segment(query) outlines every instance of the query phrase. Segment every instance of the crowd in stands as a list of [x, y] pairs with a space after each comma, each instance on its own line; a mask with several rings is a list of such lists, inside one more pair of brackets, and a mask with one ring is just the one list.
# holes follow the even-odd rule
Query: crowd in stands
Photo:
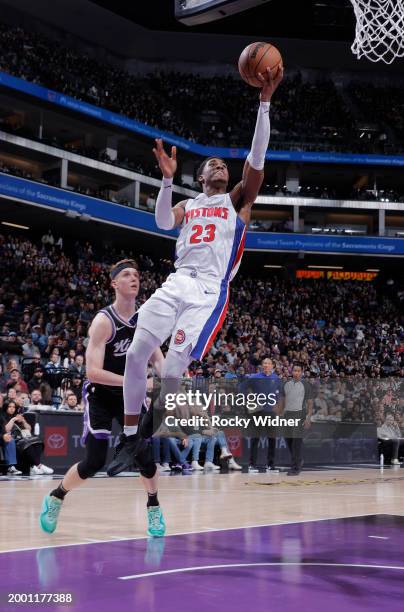
[[[249, 146], [256, 113], [257, 91], [233, 76], [209, 78], [194, 74], [156, 72], [143, 76], [136, 76], [105, 62], [100, 62], [81, 52], [65, 48], [57, 42], [34, 33], [0, 24], [0, 69], [16, 76], [138, 120], [148, 125], [166, 130], [192, 141], [219, 146]], [[272, 104], [272, 143], [273, 147], [316, 150], [323, 148], [338, 151], [371, 152], [385, 152], [387, 145], [398, 150], [403, 133], [402, 109], [404, 104], [404, 90], [398, 87], [380, 88], [360, 83], [353, 83], [342, 93], [326, 75], [314, 82], [304, 81], [300, 73], [286, 77]], [[373, 128], [365, 133], [360, 129], [365, 121], [371, 122]]]

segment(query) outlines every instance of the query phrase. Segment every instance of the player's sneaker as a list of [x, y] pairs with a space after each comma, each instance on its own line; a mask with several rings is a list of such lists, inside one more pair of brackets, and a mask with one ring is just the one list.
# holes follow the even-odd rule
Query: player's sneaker
[[191, 466], [192, 470], [196, 471], [200, 471], [204, 469], [198, 462], [199, 461], [193, 460]]
[[166, 529], [166, 527], [163, 516], [160, 506], [151, 506], [147, 508], [148, 528], [147, 532], [149, 536], [158, 537], [164, 536]]
[[251, 473], [259, 473], [259, 469], [255, 466], [251, 465], [248, 468], [248, 472]]
[[50, 495], [46, 495], [43, 500], [41, 511], [39, 519], [40, 525], [43, 530], [48, 533], [52, 533], [56, 530], [57, 522], [58, 518], [62, 504], [62, 500], [56, 497]]
[[137, 433], [127, 437], [125, 434], [121, 434], [119, 443], [115, 448], [114, 458], [108, 466], [107, 471], [108, 476], [115, 476], [121, 472], [131, 470], [133, 466], [138, 448], [140, 439]]

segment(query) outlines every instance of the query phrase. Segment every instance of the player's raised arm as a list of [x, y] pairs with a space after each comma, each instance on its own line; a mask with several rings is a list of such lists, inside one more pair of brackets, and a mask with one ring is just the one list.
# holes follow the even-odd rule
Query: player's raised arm
[[165, 152], [162, 139], [155, 139], [156, 145], [153, 151], [163, 175], [162, 184], [156, 201], [155, 216], [157, 226], [161, 229], [168, 230], [172, 229], [182, 223], [184, 216], [184, 206], [185, 202], [180, 202], [173, 209], [172, 204], [172, 188], [173, 178], [177, 168], [176, 153], [176, 146], [171, 146], [171, 157]]
[[269, 118], [270, 102], [273, 94], [277, 88], [283, 77], [283, 68], [281, 65], [274, 79], [269, 67], [264, 75], [258, 73], [257, 78], [262, 81], [263, 85], [260, 95], [260, 104], [251, 149], [244, 165], [242, 181], [236, 185], [230, 194], [233, 204], [239, 212], [241, 218], [246, 223], [250, 221], [251, 208], [256, 199], [263, 181], [265, 157], [269, 142], [270, 132], [270, 122]]

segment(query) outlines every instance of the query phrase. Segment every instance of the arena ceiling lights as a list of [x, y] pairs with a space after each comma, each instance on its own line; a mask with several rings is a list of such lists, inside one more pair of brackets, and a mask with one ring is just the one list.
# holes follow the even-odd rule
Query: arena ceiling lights
[[273, 0], [174, 0], [175, 4], [175, 16], [177, 20], [186, 25], [190, 26], [199, 25], [220, 19], [272, 1]]

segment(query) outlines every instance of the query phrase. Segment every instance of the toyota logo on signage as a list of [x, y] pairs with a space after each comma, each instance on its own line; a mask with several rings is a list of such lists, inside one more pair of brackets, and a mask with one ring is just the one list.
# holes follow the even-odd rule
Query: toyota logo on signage
[[226, 438], [228, 445], [230, 451], [234, 457], [242, 457], [242, 439], [240, 435], [239, 430], [234, 428], [226, 428], [225, 431]]
[[55, 433], [48, 436], [47, 443], [49, 447], [55, 449], [59, 449], [63, 447], [65, 443], [65, 438], [61, 434]]
[[45, 456], [66, 456], [68, 453], [68, 427], [62, 426], [58, 427], [54, 427], [46, 426], [44, 431], [45, 445]]
[[240, 439], [239, 437], [235, 437], [231, 436], [233, 437], [228, 437], [227, 439], [229, 447], [230, 450], [233, 451], [239, 448], [240, 446]]

